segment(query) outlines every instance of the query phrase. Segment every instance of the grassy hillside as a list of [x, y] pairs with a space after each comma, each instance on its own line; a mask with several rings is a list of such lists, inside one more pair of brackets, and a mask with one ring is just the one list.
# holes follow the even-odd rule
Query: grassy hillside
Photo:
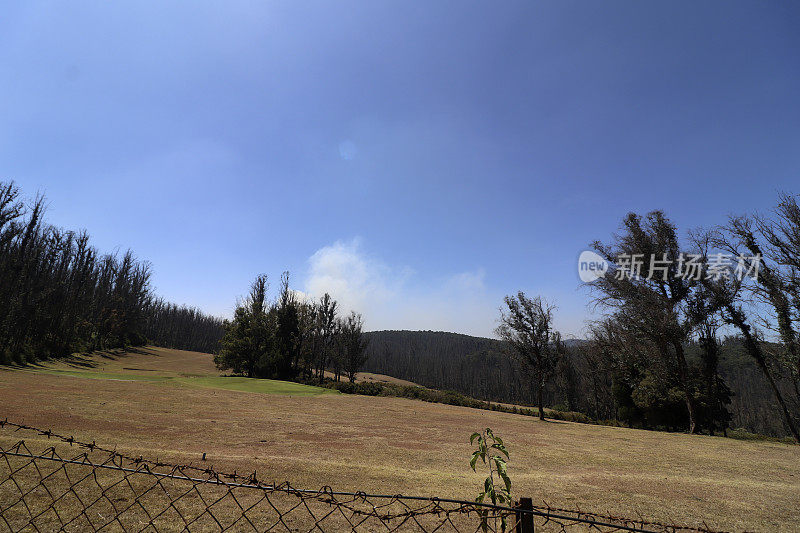
[[120, 381], [156, 382], [170, 385], [216, 389], [269, 394], [281, 394], [301, 396], [312, 396], [322, 394], [337, 394], [334, 390], [291, 382], [266, 379], [259, 379], [236, 376], [209, 376], [176, 374], [156, 371], [145, 375], [128, 372], [111, 372], [99, 370], [77, 370], [58, 368], [39, 368], [35, 370], [20, 370], [78, 378]]
[[[292, 481], [293, 485], [317, 488], [325, 484], [340, 489], [472, 498], [482, 479], [468, 468], [470, 432], [489, 426], [504, 437], [511, 453], [510, 470], [516, 496], [526, 495], [553, 505], [691, 523], [700, 517], [719, 529], [792, 530], [800, 519], [800, 447], [768, 442], [754, 442], [537, 420], [524, 416], [391, 398], [327, 394], [314, 388], [284, 389], [283, 382], [252, 381], [259, 392], [238, 390], [216, 372], [207, 354], [149, 348], [133, 354], [109, 354], [50, 364], [34, 370], [0, 369], [0, 397], [4, 399], [0, 416], [74, 435], [78, 439], [110, 445], [127, 452], [183, 462], [198, 461], [204, 451], [212, 464], [223, 470], [258, 471], [261, 478]], [[6, 445], [15, 435], [0, 436]]]

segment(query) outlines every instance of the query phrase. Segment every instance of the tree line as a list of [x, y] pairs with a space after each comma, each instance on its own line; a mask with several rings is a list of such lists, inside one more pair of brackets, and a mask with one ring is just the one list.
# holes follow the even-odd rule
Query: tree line
[[224, 323], [224, 332], [219, 353], [214, 358], [218, 368], [250, 377], [323, 381], [328, 371], [336, 382], [345, 376], [352, 382], [366, 360], [367, 341], [362, 333], [363, 323], [361, 315], [355, 312], [340, 317], [338, 304], [327, 292], [317, 301], [299, 297], [289, 286], [289, 272], [283, 272], [277, 296], [272, 302], [268, 297], [269, 284], [267, 275], [259, 275], [251, 285], [249, 293], [236, 307], [233, 319]]
[[[729, 408], [732, 392], [719, 371], [722, 330], [737, 335], [743, 348], [764, 376], [787, 432], [800, 444], [798, 425], [800, 389], [800, 210], [796, 197], [783, 194], [771, 216], [736, 216], [720, 227], [690, 232], [687, 239], [680, 239], [676, 226], [659, 210], [642, 216], [631, 212], [623, 221], [621, 230], [609, 243], [593, 242], [592, 249], [608, 262], [609, 271], [588, 284], [593, 292], [594, 304], [603, 311], [603, 317], [591, 325], [592, 364], [608, 373], [616, 416], [629, 423], [660, 427], [685, 427], [689, 433], [727, 431], [732, 417]], [[538, 297], [529, 299], [522, 293], [505, 299], [506, 308], [496, 333], [535, 376], [534, 388], [542, 392], [545, 378], [566, 353], [558, 333], [552, 327], [554, 307]], [[780, 387], [779, 381], [791, 383], [793, 395]], [[779, 342], [764, 342], [770, 334]], [[696, 358], [689, 358], [689, 348], [694, 348]]]
[[[595, 352], [596, 364], [609, 374], [616, 415], [628, 423], [687, 428], [688, 433], [726, 431], [730, 424], [731, 390], [719, 372], [720, 331], [733, 332], [768, 384], [787, 432], [800, 444], [798, 425], [800, 387], [800, 208], [795, 197], [783, 194], [771, 216], [739, 216], [716, 228], [690, 232], [687, 239], [680, 239], [676, 226], [659, 210], [643, 216], [631, 212], [623, 221], [622, 231], [606, 244], [596, 240], [592, 246], [611, 268], [588, 285], [592, 288], [594, 302], [605, 314], [591, 325], [591, 349]], [[510, 351], [535, 373], [534, 389], [543, 390], [544, 378], [565, 353], [558, 333], [552, 330], [553, 308], [538, 297], [529, 300], [521, 291], [516, 297], [508, 297], [497, 335], [507, 342]], [[780, 378], [791, 383], [794, 394], [790, 396], [779, 385]], [[771, 333], [779, 342], [767, 344], [764, 339]], [[691, 360], [687, 351], [694, 346], [697, 357]]]
[[222, 333], [222, 321], [189, 308], [175, 306], [155, 297], [150, 286], [151, 267], [128, 251], [123, 254], [101, 253], [91, 245], [87, 231], [70, 231], [47, 224], [44, 219], [45, 199], [41, 195], [29, 202], [24, 201], [18, 187], [12, 182], [0, 182], [0, 363], [23, 363], [80, 352], [109, 349], [150, 343], [184, 349], [215, 351]]
[[[692, 231], [684, 237], [662, 211], [625, 216], [619, 233], [607, 243], [593, 242], [592, 249], [609, 263], [607, 275], [587, 284], [600, 317], [591, 323], [589, 339], [565, 341], [553, 325], [555, 306], [543, 298], [520, 293], [506, 297], [496, 333], [500, 341], [432, 332], [373, 332], [368, 371], [387, 373], [431, 387], [449, 388], [487, 400], [508, 401], [582, 412], [595, 419], [614, 421], [637, 427], [695, 432], [724, 433], [732, 426], [797, 439], [800, 414], [800, 208], [795, 197], [783, 195], [770, 215], [735, 216], [716, 228]], [[626, 275], [620, 258], [640, 256], [639, 275]], [[736, 259], [726, 266], [716, 261], [722, 252]], [[694, 275], [686, 276], [689, 261], [696, 265]], [[758, 275], [736, 276], [736, 269]]]
[[224, 332], [222, 319], [204, 313], [196, 308], [164, 301], [162, 298], [150, 298], [145, 308], [145, 318], [143, 335], [150, 343], [161, 347], [194, 351], [206, 353], [217, 353], [220, 348], [220, 341]]
[[[724, 433], [732, 425], [800, 439], [800, 209], [795, 196], [783, 195], [771, 214], [732, 217], [720, 227], [690, 232], [685, 239], [662, 211], [625, 216], [619, 233], [606, 243], [595, 241], [591, 248], [610, 264], [608, 273], [587, 285], [602, 316], [591, 324], [587, 341], [565, 340], [553, 325], [555, 306], [543, 298], [520, 293], [506, 297], [497, 332], [499, 340], [425, 332], [363, 332], [363, 320], [356, 312], [341, 317], [338, 303], [327, 293], [317, 300], [303, 298], [289, 288], [289, 274], [283, 273], [275, 300], [268, 298], [268, 277], [259, 276], [228, 322], [188, 307], [166, 302], [152, 293], [150, 264], [137, 259], [132, 252], [103, 254], [91, 245], [87, 231], [71, 231], [46, 224], [44, 197], [25, 202], [14, 182], [0, 182], [0, 363], [24, 363], [73, 353], [146, 344], [215, 353], [218, 367], [248, 376], [322, 381], [328, 372], [336, 381], [345, 376], [352, 381], [362, 367], [438, 388], [453, 389], [483, 399], [517, 402], [540, 407], [556, 407], [638, 427]], [[732, 264], [720, 269], [713, 259], [723, 252], [740, 259], [736, 267], [758, 275], [735, 277]], [[620, 257], [641, 257], [637, 275], [625, 275], [632, 265], [620, 263]], [[696, 257], [697, 276], [685, 276], [689, 257]]]

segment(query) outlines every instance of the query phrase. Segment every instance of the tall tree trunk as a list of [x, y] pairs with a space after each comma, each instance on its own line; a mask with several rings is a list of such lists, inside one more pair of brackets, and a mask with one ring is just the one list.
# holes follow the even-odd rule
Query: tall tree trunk
[[800, 445], [800, 434], [788, 409], [784, 399], [777, 385], [767, 367], [763, 357], [757, 359], [757, 361], [762, 370], [762, 371], [767, 378], [780, 405], [786, 422], [796, 442]]
[[759, 344], [750, 332], [750, 326], [745, 323], [740, 311], [728, 305], [728, 310], [734, 324], [742, 333], [745, 339], [745, 345], [748, 352], [755, 360], [767, 379], [780, 406], [786, 423], [796, 442], [800, 445], [800, 434], [788, 409], [784, 399], [780, 391], [769, 370]]
[[593, 396], [594, 402], [593, 411], [592, 415], [594, 419], [599, 420], [600, 418], [599, 412], [600, 410], [600, 405], [598, 393], [597, 378], [596, 374], [592, 371], [592, 378]]
[[689, 418], [689, 434], [695, 434], [697, 427], [697, 421], [694, 400], [688, 380], [688, 369], [682, 344], [678, 341], [674, 341], [673, 346], [676, 352], [678, 367], [679, 378], [684, 392], [686, 405]]
[[542, 364], [540, 360], [537, 370], [537, 401], [539, 417], [540, 420], [544, 421], [545, 419], [543, 408], [543, 392], [544, 384]]

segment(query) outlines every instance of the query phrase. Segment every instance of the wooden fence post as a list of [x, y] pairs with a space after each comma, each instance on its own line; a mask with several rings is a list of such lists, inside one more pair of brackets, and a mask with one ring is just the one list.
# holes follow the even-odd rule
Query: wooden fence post
[[533, 514], [529, 512], [519, 512], [522, 511], [533, 511], [532, 499], [523, 497], [520, 500], [516, 508], [521, 510], [516, 512], [516, 533], [534, 533], [534, 527]]

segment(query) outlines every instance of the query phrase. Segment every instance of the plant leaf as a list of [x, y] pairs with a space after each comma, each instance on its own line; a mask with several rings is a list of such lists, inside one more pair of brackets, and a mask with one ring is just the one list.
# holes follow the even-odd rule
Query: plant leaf
[[476, 463], [480, 453], [479, 451], [474, 451], [472, 457], [470, 461], [470, 465], [474, 472], [475, 470], [476, 472]]
[[510, 494], [511, 488], [511, 481], [507, 474], [502, 472], [501, 477], [504, 482], [506, 487], [506, 491]]
[[496, 443], [491, 446], [491, 448], [496, 449], [502, 453], [503, 453], [508, 459], [509, 455], [505, 447], [501, 444]]

